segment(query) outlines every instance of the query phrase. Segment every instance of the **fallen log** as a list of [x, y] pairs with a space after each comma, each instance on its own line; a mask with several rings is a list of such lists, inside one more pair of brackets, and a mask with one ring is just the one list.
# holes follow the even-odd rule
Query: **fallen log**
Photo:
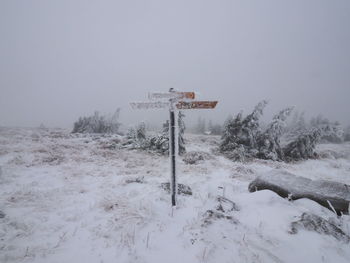
[[276, 170], [258, 177], [249, 184], [248, 190], [252, 192], [260, 190], [270, 190], [276, 193], [282, 197], [287, 198], [291, 200], [295, 200], [303, 198], [308, 198], [333, 211], [339, 215], [344, 214], [349, 214], [350, 194], [350, 187], [349, 185], [337, 182], [322, 180], [313, 180], [295, 175], [286, 171]]

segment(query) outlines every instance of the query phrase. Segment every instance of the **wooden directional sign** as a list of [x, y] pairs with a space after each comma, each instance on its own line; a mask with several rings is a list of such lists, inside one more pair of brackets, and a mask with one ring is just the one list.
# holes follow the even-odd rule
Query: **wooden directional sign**
[[211, 109], [215, 108], [218, 102], [219, 101], [193, 101], [189, 102], [183, 101], [179, 101], [176, 105], [177, 109], [185, 110], [186, 109]]
[[169, 102], [164, 102], [158, 101], [156, 102], [134, 102], [130, 103], [131, 107], [134, 109], [156, 109], [165, 108], [169, 108], [170, 104]]
[[148, 98], [152, 100], [159, 99], [194, 99], [195, 97], [195, 93], [193, 92], [170, 92], [166, 93], [150, 93], [148, 94]]

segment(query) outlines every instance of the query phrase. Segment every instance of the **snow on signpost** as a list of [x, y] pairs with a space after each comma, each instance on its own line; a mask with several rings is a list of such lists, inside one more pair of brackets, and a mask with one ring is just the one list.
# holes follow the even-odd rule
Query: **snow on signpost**
[[176, 206], [177, 200], [177, 190], [178, 192], [176, 173], [176, 161], [178, 153], [178, 144], [174, 142], [178, 142], [177, 121], [176, 123], [177, 115], [177, 110], [202, 109], [212, 109], [216, 107], [218, 101], [192, 101], [195, 97], [195, 92], [178, 92], [170, 88], [169, 92], [165, 93], [158, 92], [156, 93], [149, 93], [148, 98], [152, 101], [144, 102], [135, 102], [129, 103], [133, 109], [157, 109], [168, 108], [170, 113], [169, 130], [169, 152], [171, 171], [170, 185], [171, 195], [171, 200], [172, 206]]
[[130, 103], [131, 107], [134, 109], [155, 109], [168, 108], [170, 104], [169, 102], [162, 102], [159, 101], [155, 102], [136, 102]]

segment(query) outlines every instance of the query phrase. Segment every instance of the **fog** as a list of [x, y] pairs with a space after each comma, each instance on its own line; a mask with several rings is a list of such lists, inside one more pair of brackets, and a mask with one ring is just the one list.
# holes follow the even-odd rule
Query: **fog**
[[349, 125], [350, 68], [350, 1], [303, 0], [283, 1], [278, 0], [252, 1], [207, 1], [201, 0], [159, 1], [72, 1], [2, 0], [0, 4], [0, 126], [37, 126], [42, 123], [48, 126], [70, 127], [79, 116], [92, 114], [96, 110], [106, 113], [111, 113], [121, 106], [121, 121], [127, 125], [141, 121], [158, 122], [167, 117], [166, 111], [136, 111], [131, 109], [129, 102], [147, 100], [147, 93], [153, 91], [167, 91], [170, 87], [184, 91], [197, 91], [197, 99], [219, 100], [216, 110], [186, 111], [187, 123], [191, 124], [200, 115], [219, 123], [242, 109], [247, 113], [262, 99], [267, 99], [270, 103], [266, 113], [267, 118], [280, 109], [290, 105], [307, 112], [307, 116], [322, 114], [332, 120], [337, 120]]

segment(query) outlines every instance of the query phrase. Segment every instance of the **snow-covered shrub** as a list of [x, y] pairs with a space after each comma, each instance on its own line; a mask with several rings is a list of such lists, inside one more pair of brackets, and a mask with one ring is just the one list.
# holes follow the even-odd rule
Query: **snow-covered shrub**
[[310, 122], [311, 127], [313, 127], [319, 129], [321, 133], [321, 141], [326, 142], [336, 143], [340, 143], [344, 141], [344, 131], [339, 122], [332, 122], [326, 118], [319, 114], [316, 118], [312, 118]]
[[[162, 154], [166, 155], [169, 154], [169, 121], [167, 120], [163, 125], [163, 129], [161, 133], [151, 136], [146, 136], [146, 127], [144, 123], [139, 124], [136, 128], [130, 128], [126, 136], [126, 141], [123, 143], [124, 147], [135, 149], [141, 149]], [[183, 119], [185, 115], [181, 112], [179, 112], [178, 117], [178, 148], [180, 156], [186, 152], [185, 146], [185, 142], [183, 137], [185, 129], [185, 125]]]
[[297, 160], [313, 158], [317, 157], [315, 150], [316, 145], [319, 141], [321, 137], [321, 133], [320, 129], [313, 129], [307, 133], [299, 135], [296, 140], [290, 143], [285, 147], [284, 146], [283, 152], [286, 160]]
[[163, 125], [163, 129], [161, 133], [151, 137], [148, 139], [149, 143], [149, 150], [162, 154], [167, 155], [169, 152], [169, 121], [167, 120]]
[[93, 116], [85, 117], [81, 117], [74, 123], [74, 127], [72, 133], [118, 133], [119, 127], [120, 127], [120, 123], [118, 121], [120, 109], [119, 109], [111, 116], [104, 116], [100, 115], [98, 111], [95, 111], [94, 115]]
[[267, 104], [267, 101], [264, 100], [257, 104], [254, 109], [252, 113], [242, 119], [242, 113], [239, 113], [234, 119], [231, 117], [225, 122], [224, 129], [220, 145], [220, 151], [224, 153], [231, 158], [237, 160], [241, 158], [253, 157], [256, 155], [258, 147], [257, 140], [261, 132], [259, 120], [263, 113], [263, 110]]
[[345, 140], [345, 133], [342, 127], [339, 122], [333, 122], [326, 118], [320, 115], [311, 119], [309, 123], [305, 122], [304, 112], [300, 113], [297, 112], [294, 116], [292, 122], [288, 125], [286, 137], [287, 141], [295, 140], [299, 136], [307, 133], [312, 129], [319, 129], [321, 133], [320, 141], [323, 142], [339, 143]]
[[227, 153], [226, 154], [227, 157], [232, 160], [245, 162], [257, 157], [259, 151], [255, 148], [252, 148], [248, 149], [242, 145], [238, 145], [240, 146], [238, 147], [232, 151]]
[[294, 107], [289, 107], [282, 110], [276, 115], [274, 117], [272, 121], [267, 128], [263, 133], [259, 135], [258, 140], [258, 144], [259, 152], [257, 157], [264, 159], [280, 160], [284, 160], [284, 155], [280, 143], [280, 139], [283, 133], [286, 126], [286, 120], [291, 113]]
[[183, 161], [187, 164], [196, 164], [200, 161], [206, 160], [211, 158], [211, 157], [208, 153], [200, 151], [192, 151], [185, 154], [184, 153]]
[[[253, 112], [244, 118], [240, 112], [235, 118], [230, 117], [226, 120], [219, 148], [220, 152], [225, 154], [228, 158], [241, 161], [257, 158], [284, 161], [288, 161], [315, 158], [317, 155], [315, 151], [316, 145], [321, 140], [331, 142], [340, 142], [344, 140], [344, 132], [338, 122], [331, 122], [321, 116], [315, 118], [308, 124], [305, 123], [304, 113], [297, 113], [287, 128], [286, 120], [292, 111], [292, 107], [287, 108], [279, 112], [267, 126], [265, 130], [261, 132], [261, 127], [259, 120], [263, 113], [263, 110], [267, 103], [266, 101], [262, 101], [254, 108]], [[282, 147], [281, 140], [283, 133], [288, 133], [285, 137], [286, 146]]]
[[321, 140], [325, 142], [336, 143], [340, 143], [344, 141], [344, 131], [341, 126], [338, 122], [336, 122], [329, 125], [327, 126], [323, 129], [322, 130], [323, 135], [321, 138]]
[[146, 135], [146, 127], [145, 123], [142, 122], [139, 124], [134, 128], [129, 128], [127, 133], [126, 135], [126, 139], [123, 144], [123, 146], [128, 148], [135, 149], [147, 149], [149, 145]]
[[[162, 133], [152, 137], [149, 140], [149, 149], [157, 152], [163, 154], [168, 154], [169, 152], [169, 121], [167, 120], [163, 125], [163, 129]], [[185, 124], [183, 118], [186, 116], [180, 111], [179, 110], [178, 117], [178, 151], [179, 155], [183, 155], [186, 151], [185, 146], [184, 136], [185, 128]]]

